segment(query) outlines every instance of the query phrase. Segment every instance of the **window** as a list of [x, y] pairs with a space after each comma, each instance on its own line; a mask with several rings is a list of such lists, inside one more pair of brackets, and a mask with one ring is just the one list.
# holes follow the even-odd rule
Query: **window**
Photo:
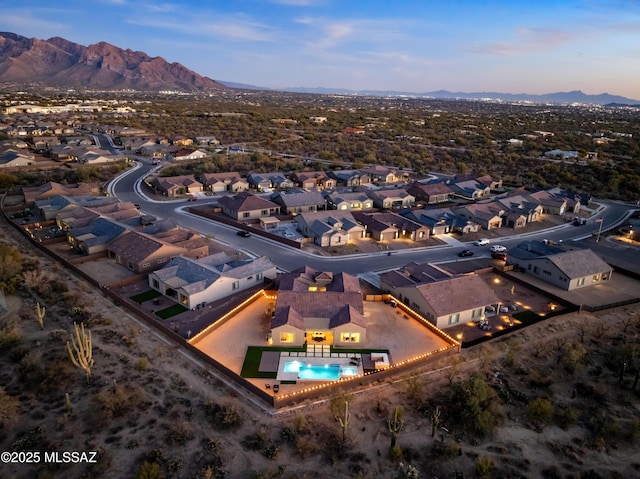
[[262, 210], [261, 213], [261, 215], [265, 216], [269, 215], [269, 210]]
[[250, 212], [243, 212], [242, 215], [243, 218], [249, 218], [250, 216]]
[[152, 283], [154, 288], [154, 289], [158, 289], [160, 288], [159, 281], [155, 279], [154, 278]]
[[449, 316], [449, 324], [454, 324], [459, 322], [459, 313], [456, 313]]
[[360, 333], [355, 333], [351, 332], [353, 333], [342, 333], [341, 336], [341, 342], [349, 342], [356, 343], [360, 342]]
[[286, 333], [284, 332], [280, 334], [280, 342], [293, 342], [293, 333]]
[[316, 286], [309, 286], [308, 288], [308, 292], [314, 292], [318, 291], [318, 287]]
[[258, 273], [256, 276], [256, 281], [260, 281], [263, 280], [263, 273]]
[[533, 271], [534, 274], [539, 274], [540, 270], [538, 266], [534, 266]]
[[129, 262], [127, 264], [128, 269], [133, 270], [134, 268], [134, 267], [133, 263]]
[[238, 281], [234, 281], [232, 284], [232, 290], [236, 290], [239, 289], [240, 285], [240, 282]]
[[594, 275], [593, 276], [592, 281], [594, 282], [598, 282], [600, 279], [600, 274], [596, 274]]
[[583, 286], [585, 283], [585, 278], [583, 277], [581, 278], [579, 278], [577, 282], [577, 286]]
[[478, 309], [474, 309], [472, 313], [472, 318], [478, 318], [483, 316], [483, 308], [476, 308]]
[[532, 265], [530, 264], [528, 264], [527, 269], [530, 270], [532, 269]]
[[550, 276], [553, 274], [549, 271], [545, 270], [543, 270], [543, 273]]

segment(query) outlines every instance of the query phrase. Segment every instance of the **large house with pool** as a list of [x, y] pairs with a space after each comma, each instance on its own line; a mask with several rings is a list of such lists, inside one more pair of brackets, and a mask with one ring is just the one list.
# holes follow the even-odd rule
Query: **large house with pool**
[[286, 274], [281, 278], [274, 313], [271, 324], [269, 339], [271, 344], [279, 346], [301, 346], [305, 344], [312, 344], [351, 347], [362, 347], [366, 341], [367, 322], [364, 316], [364, 307], [363, 296], [358, 278], [346, 273], [335, 273], [319, 271], [309, 267], [305, 267]]

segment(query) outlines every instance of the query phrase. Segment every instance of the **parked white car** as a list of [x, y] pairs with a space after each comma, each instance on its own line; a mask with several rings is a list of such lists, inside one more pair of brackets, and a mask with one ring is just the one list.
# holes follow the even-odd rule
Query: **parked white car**
[[500, 253], [508, 251], [507, 250], [507, 248], [501, 245], [492, 245], [490, 249], [491, 252], [500, 252]]
[[480, 238], [474, 242], [474, 245], [479, 246], [481, 246], [488, 245], [490, 241], [489, 240], [488, 238]]

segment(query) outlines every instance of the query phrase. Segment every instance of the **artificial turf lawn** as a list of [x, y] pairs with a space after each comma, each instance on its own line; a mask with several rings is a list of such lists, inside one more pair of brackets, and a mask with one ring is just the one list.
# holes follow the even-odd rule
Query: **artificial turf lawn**
[[174, 304], [174, 305], [154, 313], [162, 319], [167, 319], [188, 310], [187, 308], [179, 304]]
[[305, 351], [305, 348], [264, 347], [260, 346], [248, 346], [241, 372], [241, 376], [247, 378], [260, 378], [275, 379], [277, 375], [277, 371], [272, 372], [264, 371], [259, 371], [259, 367], [263, 351], [276, 351], [281, 352], [285, 351], [290, 352], [301, 352]]
[[536, 321], [541, 319], [541, 316], [533, 311], [526, 310], [524, 311], [519, 312], [512, 314], [513, 318], [517, 319], [523, 323], [527, 323], [532, 321]]
[[144, 292], [130, 297], [131, 300], [139, 304], [156, 298], [162, 296], [162, 293], [152, 289], [149, 290]]

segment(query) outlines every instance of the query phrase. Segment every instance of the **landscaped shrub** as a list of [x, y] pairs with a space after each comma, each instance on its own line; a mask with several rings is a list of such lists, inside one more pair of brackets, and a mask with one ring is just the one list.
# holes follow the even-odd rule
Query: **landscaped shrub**
[[569, 406], [562, 406], [555, 409], [555, 423], [561, 428], [565, 430], [577, 422], [580, 416], [580, 412], [576, 408]]

